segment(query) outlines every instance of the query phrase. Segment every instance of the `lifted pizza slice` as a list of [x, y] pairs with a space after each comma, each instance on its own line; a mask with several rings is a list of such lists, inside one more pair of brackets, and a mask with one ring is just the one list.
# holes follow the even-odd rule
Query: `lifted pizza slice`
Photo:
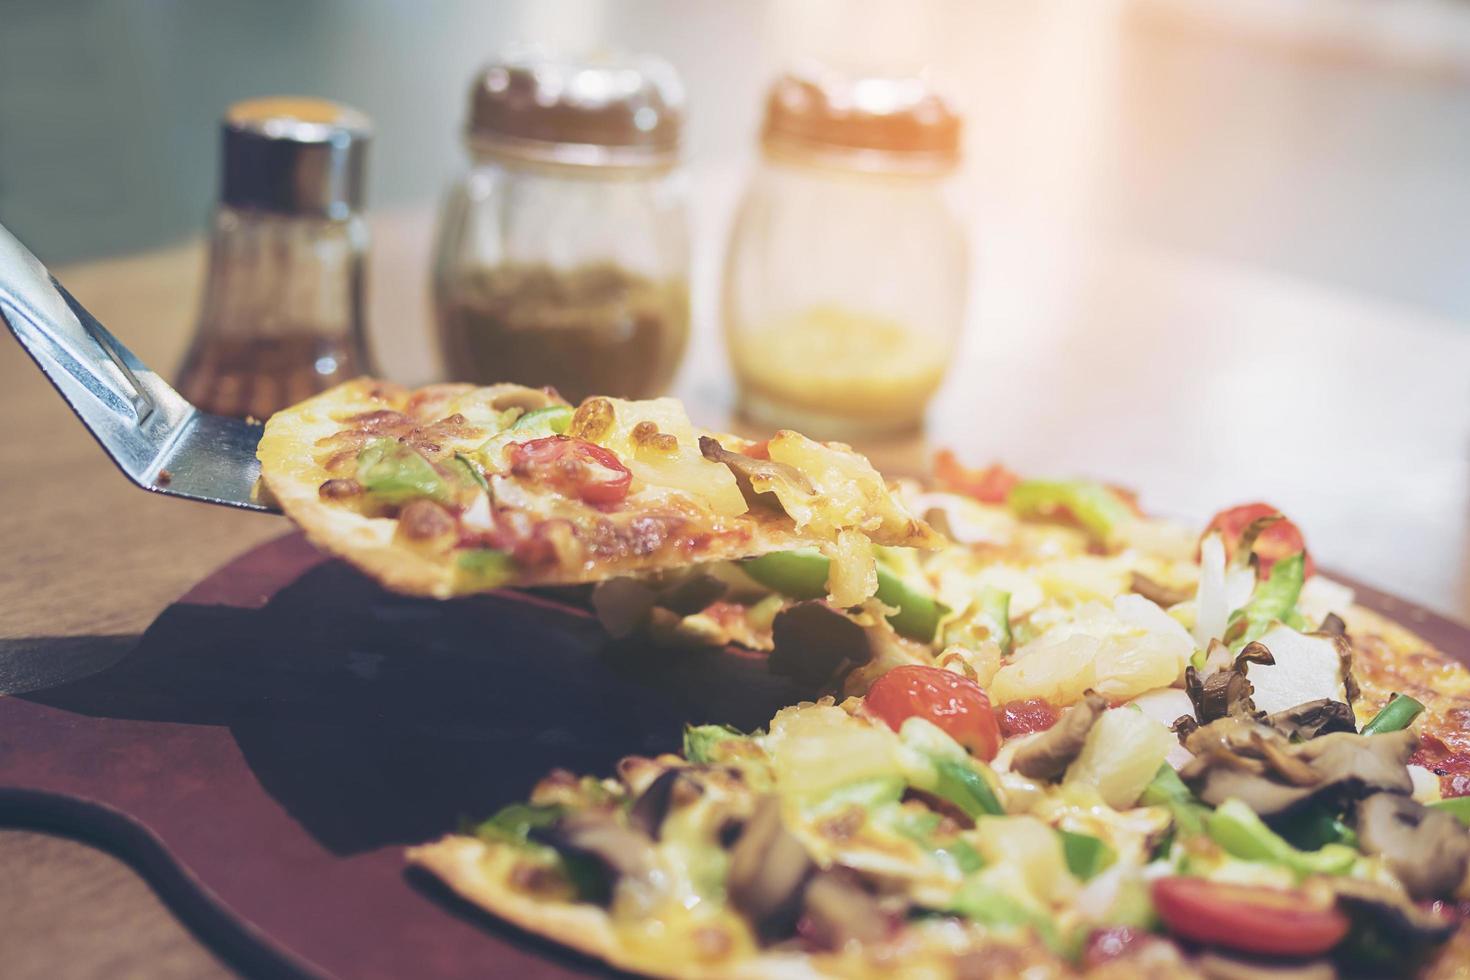
[[858, 605], [878, 587], [873, 545], [936, 548], [944, 540], [924, 522], [912, 516], [869, 462], [846, 446], [783, 431], [760, 443], [697, 428], [674, 398], [632, 401], [594, 396], [575, 408], [550, 391], [516, 386], [433, 385], [416, 390], [359, 378], [278, 413], [268, 421], [258, 449], [264, 487], [317, 546], [349, 561], [395, 591], [444, 597], [516, 585], [575, 584], [813, 546], [829, 557], [829, 595], [840, 606]]

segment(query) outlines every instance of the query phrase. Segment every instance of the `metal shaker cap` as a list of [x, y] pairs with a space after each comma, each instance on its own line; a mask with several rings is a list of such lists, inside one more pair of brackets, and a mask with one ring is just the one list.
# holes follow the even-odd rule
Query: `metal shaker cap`
[[223, 174], [221, 200], [232, 207], [296, 215], [314, 215], [339, 218], [361, 209], [364, 199], [366, 153], [371, 137], [371, 122], [364, 113], [337, 103], [314, 98], [280, 97], [241, 101], [229, 107], [222, 123]]
[[861, 169], [942, 172], [955, 168], [960, 158], [961, 119], [951, 106], [922, 77], [851, 76], [823, 67], [809, 67], [781, 75], [769, 90], [762, 136], [764, 147], [773, 151], [844, 153]]
[[667, 62], [652, 56], [626, 56], [579, 60], [561, 59], [532, 48], [508, 52], [482, 70], [471, 88], [467, 136], [472, 149], [518, 159], [576, 166], [634, 168], [670, 166], [677, 161], [683, 121], [683, 92], [677, 73]]

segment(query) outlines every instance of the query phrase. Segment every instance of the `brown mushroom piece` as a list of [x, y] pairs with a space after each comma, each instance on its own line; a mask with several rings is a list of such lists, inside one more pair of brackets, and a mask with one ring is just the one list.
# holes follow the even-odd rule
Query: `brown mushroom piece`
[[1295, 741], [1304, 741], [1335, 732], [1357, 733], [1354, 711], [1347, 703], [1327, 698], [1322, 698], [1271, 714], [1266, 720], [1267, 724], [1283, 735]]
[[779, 797], [768, 795], [759, 801], [731, 850], [727, 889], [731, 904], [748, 918], [764, 938], [775, 939], [789, 935], [794, 929], [801, 904], [803, 887], [816, 868], [804, 846], [784, 825]]
[[880, 905], [878, 901], [848, 869], [834, 868], [816, 872], [806, 887], [802, 902], [803, 936], [822, 948], [836, 950], [851, 942], [868, 943], [879, 941], [890, 934], [894, 920]]
[[1087, 691], [1082, 701], [1063, 714], [1053, 726], [1020, 746], [1013, 757], [1011, 769], [1029, 778], [1047, 781], [1058, 780], [1081, 751], [1092, 726], [1107, 708], [1106, 699], [1092, 691]]
[[648, 835], [619, 821], [615, 813], [607, 811], [579, 811], [571, 813], [547, 827], [530, 831], [533, 838], [558, 850], [593, 859], [617, 877], [643, 877], [654, 871], [654, 843]]
[[1361, 801], [1356, 808], [1355, 825], [1361, 848], [1366, 854], [1381, 856], [1390, 870], [1415, 900], [1424, 900], [1447, 897], [1460, 885], [1470, 864], [1470, 833], [1449, 813], [1424, 806], [1408, 797], [1389, 793], [1378, 793]]
[[1367, 736], [1344, 733], [1325, 734], [1305, 743], [1292, 743], [1272, 728], [1240, 718], [1226, 718], [1198, 728], [1183, 743], [1195, 756], [1179, 772], [1205, 803], [1216, 806], [1236, 796], [1264, 818], [1284, 814], [1314, 799], [1329, 796], [1338, 801], [1351, 800], [1376, 792], [1407, 794], [1413, 789], [1406, 762], [1417, 743], [1417, 737], [1406, 731]]
[[702, 611], [726, 594], [727, 586], [716, 577], [700, 571], [672, 577], [617, 578], [601, 581], [592, 589], [591, 602], [599, 621], [612, 637], [622, 639], [634, 634], [646, 625], [655, 608], [667, 610], [674, 615], [675, 621]]
[[829, 682], [847, 666], [865, 663], [872, 657], [872, 648], [864, 628], [820, 599], [793, 604], [777, 614], [772, 625], [773, 648], [768, 660], [768, 667], [773, 672], [814, 687]]
[[1344, 910], [1379, 927], [1387, 937], [1410, 946], [1439, 944], [1449, 938], [1458, 926], [1457, 921], [1418, 907], [1400, 892], [1381, 882], [1342, 876], [1325, 879], [1335, 893], [1338, 905]]
[[726, 465], [734, 475], [737, 485], [749, 506], [753, 508], [759, 506], [782, 510], [775, 493], [756, 489], [756, 485], [778, 480], [802, 489], [809, 495], [815, 496], [816, 492], [807, 477], [792, 466], [768, 459], [760, 459], [727, 450], [714, 438], [700, 435], [699, 442], [701, 453], [706, 459]]
[[1345, 636], [1347, 631], [1346, 623], [1341, 616], [1335, 613], [1328, 613], [1324, 618], [1317, 632], [1333, 636]]
[[690, 803], [703, 794], [703, 788], [687, 769], [671, 768], [661, 773], [634, 802], [628, 813], [628, 821], [630, 826], [656, 840], [660, 837], [663, 821], [673, 807]]
[[1131, 591], [1144, 597], [1165, 609], [1194, 597], [1194, 591], [1174, 588], [1158, 582], [1139, 572], [1133, 570], [1130, 574], [1130, 585]]
[[1186, 668], [1185, 689], [1195, 709], [1197, 721], [1203, 725], [1230, 716], [1256, 718], [1260, 715], [1252, 699], [1254, 687], [1247, 676], [1247, 667], [1251, 662], [1271, 666], [1275, 661], [1268, 648], [1257, 642], [1252, 642], [1243, 648], [1229, 667], [1203, 677], [1192, 665]]

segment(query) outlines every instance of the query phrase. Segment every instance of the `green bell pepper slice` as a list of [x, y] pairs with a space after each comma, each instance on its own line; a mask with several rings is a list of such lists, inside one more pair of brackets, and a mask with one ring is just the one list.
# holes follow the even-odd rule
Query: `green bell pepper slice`
[[933, 760], [938, 777], [937, 783], [927, 791], [954, 805], [972, 819], [985, 815], [999, 816], [1005, 813], [990, 784], [982, 774], [970, 766], [956, 760], [944, 759]]
[[1361, 730], [1361, 734], [1368, 735], [1400, 731], [1408, 727], [1425, 709], [1425, 705], [1410, 696], [1394, 693], [1388, 702]]
[[1136, 519], [1134, 513], [1116, 493], [1101, 483], [1085, 481], [1025, 480], [1014, 486], [1007, 497], [1007, 507], [1019, 517], [1052, 518], [1064, 509], [1094, 538], [1106, 544], [1114, 543], [1122, 529]]
[[1142, 805], [1163, 806], [1170, 810], [1177, 832], [1187, 836], [1195, 836], [1204, 832], [1206, 819], [1210, 811], [1206, 805], [1199, 801], [1169, 764], [1164, 762], [1139, 798]]
[[1057, 832], [1062, 841], [1063, 851], [1069, 870], [1078, 878], [1084, 881], [1088, 880], [1105, 870], [1114, 863], [1117, 857], [1116, 851], [1106, 842], [1095, 836], [1058, 829]]
[[523, 433], [527, 439], [566, 434], [575, 412], [569, 405], [554, 405], [528, 412], [518, 418], [510, 427], [513, 432]]
[[429, 461], [409, 446], [394, 439], [381, 437], [368, 442], [357, 456], [356, 480], [373, 499], [392, 505], [402, 504], [414, 499], [425, 498], [442, 503], [452, 503], [454, 489]]
[[886, 816], [887, 821], [897, 832], [919, 844], [941, 861], [950, 865], [962, 874], [968, 874], [983, 868], [985, 860], [971, 843], [958, 837], [942, 842], [935, 837], [943, 819], [940, 814], [929, 811], [915, 812], [895, 806]]
[[1288, 867], [1299, 876], [1314, 874], [1340, 875], [1349, 873], [1359, 856], [1355, 850], [1340, 844], [1328, 844], [1315, 851], [1298, 850], [1268, 827], [1254, 811], [1242, 801], [1232, 798], [1221, 804], [1206, 819], [1207, 834], [1228, 853], [1244, 860], [1260, 861]]
[[[752, 580], [783, 595], [800, 600], [820, 599], [827, 595], [829, 560], [814, 549], [801, 549], [771, 553], [742, 561], [740, 567]], [[877, 569], [878, 586], [876, 596], [884, 605], [895, 608], [896, 612], [886, 618], [900, 635], [926, 643], [932, 642], [940, 619], [950, 610], [934, 598], [917, 590], [880, 564]]]
[[726, 725], [707, 724], [707, 725], [687, 725], [684, 732], [683, 743], [683, 753], [688, 761], [703, 764], [714, 762], [715, 746], [721, 743], [746, 738], [744, 734], [734, 727]]
[[527, 844], [530, 831], [552, 825], [564, 814], [564, 808], [559, 805], [541, 805], [514, 803], [503, 808], [491, 817], [472, 828], [473, 835], [489, 841], [523, 845]]
[[1305, 567], [1304, 554], [1299, 552], [1273, 564], [1267, 577], [1257, 584], [1247, 604], [1232, 615], [1227, 632], [1231, 651], [1237, 651], [1266, 633], [1274, 621], [1288, 621], [1294, 610], [1303, 585]]
[[491, 489], [479, 465], [463, 453], [455, 453], [453, 460], [462, 470], [469, 480], [481, 489], [488, 493]]
[[497, 588], [512, 580], [517, 567], [513, 557], [506, 552], [495, 549], [483, 548], [461, 550], [456, 557], [456, 566], [460, 576], [479, 588]]

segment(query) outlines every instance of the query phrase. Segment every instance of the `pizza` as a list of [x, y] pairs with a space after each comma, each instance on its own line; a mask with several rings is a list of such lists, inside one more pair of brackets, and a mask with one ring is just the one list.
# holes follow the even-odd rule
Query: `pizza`
[[599, 586], [598, 612], [626, 633], [687, 642], [737, 642], [769, 651], [769, 667], [811, 680], [814, 695], [752, 733], [693, 718], [679, 753], [626, 757], [610, 775], [549, 774], [521, 801], [407, 855], [469, 901], [501, 919], [630, 972], [667, 977], [915, 977], [1460, 975], [1470, 968], [1470, 925], [1461, 926], [1470, 855], [1470, 671], [1406, 630], [1356, 605], [1351, 590], [1318, 574], [1298, 526], [1264, 503], [1223, 510], [1203, 531], [1145, 515], [1128, 491], [1092, 481], [1023, 479], [999, 466], [975, 471], [942, 453], [929, 483], [899, 486], [898, 504], [944, 534], [937, 549], [873, 544], [877, 584], [862, 601], [844, 605], [827, 590], [828, 554], [810, 545], [700, 566], [702, 605], [670, 601], [662, 579]]
[[873, 546], [936, 547], [943, 538], [909, 512], [867, 460], [842, 444], [818, 442], [784, 430], [759, 443], [695, 427], [674, 398], [634, 401], [590, 397], [574, 408], [550, 390], [508, 385], [437, 384], [415, 390], [367, 378], [345, 383], [272, 416], [258, 445], [263, 490], [321, 548], [353, 564], [395, 591], [443, 598], [515, 585], [575, 584], [810, 546], [828, 560], [830, 595], [844, 606], [861, 604], [878, 588]]

